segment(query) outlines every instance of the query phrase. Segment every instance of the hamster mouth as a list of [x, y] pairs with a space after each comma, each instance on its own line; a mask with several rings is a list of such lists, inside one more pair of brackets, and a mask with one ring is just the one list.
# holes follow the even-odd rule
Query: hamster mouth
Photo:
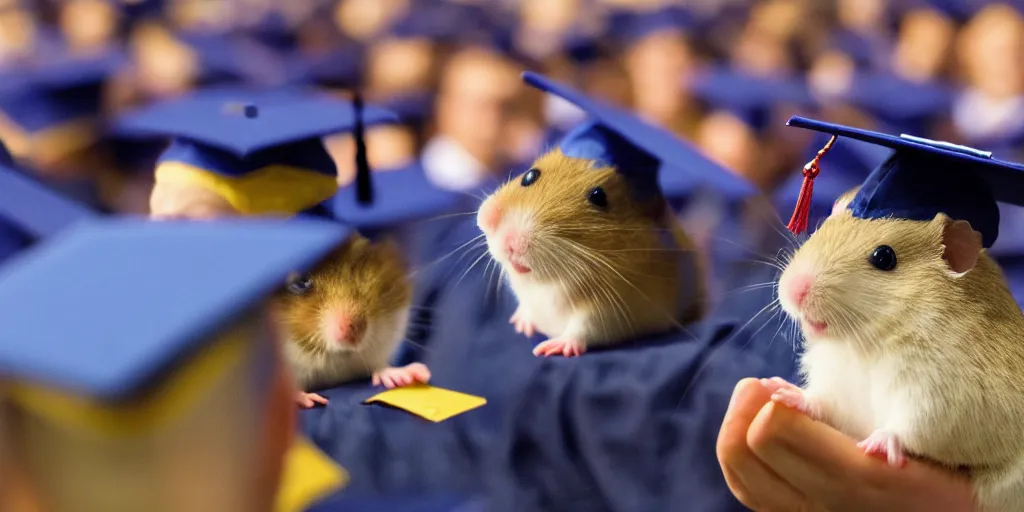
[[509, 266], [518, 274], [524, 274], [528, 273], [532, 271], [529, 267], [519, 262], [512, 258], [509, 258], [508, 261]]
[[810, 318], [805, 315], [802, 319], [805, 329], [810, 335], [817, 336], [824, 334], [828, 326], [827, 323], [814, 320]]

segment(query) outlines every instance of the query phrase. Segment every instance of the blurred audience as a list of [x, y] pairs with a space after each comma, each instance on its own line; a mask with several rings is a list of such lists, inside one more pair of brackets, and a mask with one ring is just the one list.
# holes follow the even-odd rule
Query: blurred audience
[[[101, 114], [106, 117], [204, 85], [238, 82], [314, 85], [343, 95], [358, 87], [367, 99], [398, 111], [402, 123], [369, 131], [368, 156], [375, 169], [388, 170], [419, 162], [437, 186], [467, 191], [492, 178], [504, 179], [583, 117], [575, 107], [522, 86], [517, 76], [524, 68], [544, 72], [601, 99], [627, 107], [698, 146], [711, 157], [768, 192], [803, 165], [809, 140], [777, 129], [789, 114], [806, 113], [838, 122], [976, 145], [1012, 158], [1024, 144], [1024, 19], [1017, 3], [983, 2], [984, 7], [934, 0], [509, 0], [488, 2], [457, 0], [330, 0], [225, 2], [208, 0], [109, 2], [105, 0], [74, 0], [57, 4], [14, 2], [0, 3], [0, 73], [19, 74], [29, 68], [54, 65], [62, 77], [64, 61], [124, 51], [126, 63], [108, 77]], [[139, 161], [119, 147], [111, 160], [77, 152], [59, 164], [16, 150], [18, 159], [48, 175], [71, 176], [63, 167], [76, 164], [123, 169], [120, 187], [102, 177], [105, 206], [121, 209], [134, 202], [116, 196], [139, 180]], [[4, 105], [20, 102], [24, 93], [6, 85], [0, 88], [0, 125], [15, 150], [27, 138], [11, 127], [19, 123]], [[741, 78], [710, 100], [691, 89], [692, 78], [724, 70]], [[349, 183], [352, 173], [352, 140], [344, 134], [326, 141], [339, 164], [339, 182]], [[764, 80], [803, 90], [808, 102], [768, 92], [754, 93], [745, 81]]]

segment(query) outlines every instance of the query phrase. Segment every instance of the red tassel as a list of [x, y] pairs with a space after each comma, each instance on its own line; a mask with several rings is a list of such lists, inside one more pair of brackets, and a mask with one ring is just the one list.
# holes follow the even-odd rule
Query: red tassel
[[828, 142], [817, 154], [814, 159], [804, 166], [803, 173], [804, 177], [799, 195], [793, 214], [787, 226], [790, 231], [795, 234], [801, 234], [807, 230], [809, 219], [814, 180], [818, 175], [820, 171], [820, 160], [831, 148], [838, 137], [833, 135]]

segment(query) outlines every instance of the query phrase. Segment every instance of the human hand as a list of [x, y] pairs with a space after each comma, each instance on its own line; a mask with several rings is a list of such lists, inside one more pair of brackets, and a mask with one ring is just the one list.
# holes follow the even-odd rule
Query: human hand
[[967, 479], [913, 459], [903, 468], [892, 467], [884, 461], [865, 455], [853, 439], [826, 425], [770, 400], [771, 392], [756, 379], [744, 379], [737, 384], [717, 441], [717, 453], [727, 483], [734, 495], [746, 506], [757, 511], [809, 512], [814, 511], [922, 511], [975, 512], [972, 486]]

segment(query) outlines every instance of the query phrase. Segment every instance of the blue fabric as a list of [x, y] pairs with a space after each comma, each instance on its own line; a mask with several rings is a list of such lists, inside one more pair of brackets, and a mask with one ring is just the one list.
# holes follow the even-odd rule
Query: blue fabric
[[[15, 380], [38, 382], [101, 399], [127, 399], [157, 378], [173, 364], [204, 345], [213, 335], [282, 284], [289, 272], [306, 270], [346, 238], [350, 231], [336, 223], [285, 221], [152, 222], [141, 219], [100, 219], [81, 223], [31, 251], [30, 257], [18, 258], [0, 270], [0, 373]], [[42, 321], [50, 312], [59, 312], [60, 322]]]
[[487, 511], [482, 504], [459, 495], [395, 496], [384, 497], [380, 496], [355, 496], [343, 491], [335, 495], [327, 498], [309, 508], [304, 512], [483, 512]]
[[334, 161], [328, 153], [320, 139], [314, 138], [293, 143], [275, 146], [248, 155], [242, 158], [218, 148], [184, 139], [175, 139], [158, 158], [157, 163], [170, 162], [184, 163], [222, 176], [241, 177], [270, 165], [285, 165], [334, 177], [337, 171]]
[[0, 221], [23, 232], [25, 236], [34, 239], [49, 237], [77, 222], [95, 217], [95, 213], [87, 207], [65, 197], [40, 181], [21, 170], [14, 167], [0, 166]]
[[781, 104], [802, 107], [811, 107], [814, 103], [813, 97], [805, 84], [799, 81], [776, 78], [759, 77], [725, 67], [716, 67], [697, 74], [690, 78], [689, 87], [694, 96], [705, 102], [713, 108], [730, 113], [759, 133], [770, 127], [774, 110]]
[[14, 255], [22, 251], [31, 245], [34, 240], [24, 232], [6, 221], [0, 220], [0, 267]]

